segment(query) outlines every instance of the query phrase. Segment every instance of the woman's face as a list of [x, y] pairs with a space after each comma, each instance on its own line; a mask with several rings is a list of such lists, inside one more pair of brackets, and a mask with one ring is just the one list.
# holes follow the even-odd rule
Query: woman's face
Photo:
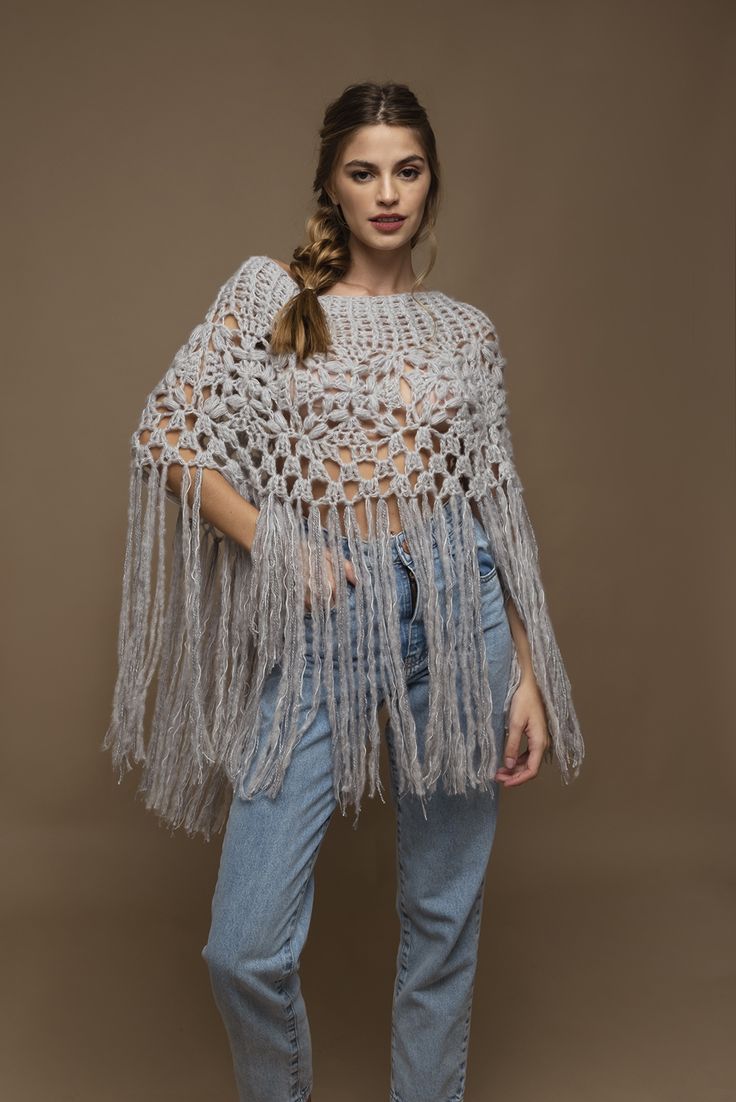
[[[430, 169], [418, 138], [411, 128], [376, 124], [362, 127], [349, 138], [334, 169], [331, 186], [327, 190], [334, 202], [339, 204], [352, 235], [369, 248], [387, 251], [409, 245], [421, 222], [426, 198], [431, 182]], [[379, 215], [403, 215], [403, 221], [390, 230], [383, 230], [370, 220]]]

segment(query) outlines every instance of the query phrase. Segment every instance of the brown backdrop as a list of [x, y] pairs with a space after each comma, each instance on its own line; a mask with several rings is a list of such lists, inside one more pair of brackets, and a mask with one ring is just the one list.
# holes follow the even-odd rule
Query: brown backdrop
[[[259, 6], [215, 3], [9, 6], [3, 50], [7, 242], [4, 250], [6, 483], [2, 807], [5, 868], [2, 1097], [18, 1102], [196, 1102], [235, 1098], [228, 1047], [202, 958], [221, 843], [169, 836], [133, 797], [135, 773], [119, 788], [100, 746], [111, 702], [127, 496], [128, 440], [146, 395], [226, 277], [251, 253], [287, 259], [303, 232], [322, 110], [346, 84], [359, 79], [406, 80], [426, 105], [437, 134], [447, 193], [438, 230], [440, 253], [428, 284], [483, 307], [496, 322], [504, 348], [516, 455], [540, 545], [543, 578], [588, 748], [583, 773], [569, 789], [548, 766], [536, 782], [504, 793], [486, 899], [470, 1045], [467, 1099], [512, 1102], [721, 1102], [736, 1097], [731, 1041], [734, 1016], [733, 784], [734, 534], [733, 110], [736, 9], [727, 2], [388, 4], [352, 9], [341, 3]], [[397, 940], [393, 807], [366, 800], [358, 831], [336, 814], [317, 865], [317, 899], [301, 973], [313, 1033], [316, 1102], [371, 1102], [388, 1097], [389, 1019]]]

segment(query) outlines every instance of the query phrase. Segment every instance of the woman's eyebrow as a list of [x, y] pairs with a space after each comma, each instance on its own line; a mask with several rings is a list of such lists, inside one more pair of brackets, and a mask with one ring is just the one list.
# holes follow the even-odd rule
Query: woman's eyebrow
[[[343, 167], [348, 168], [360, 166], [370, 170], [376, 171], [380, 167], [366, 160], [355, 159], [345, 163]], [[397, 161], [394, 167], [399, 167], [410, 162], [418, 162], [425, 163], [425, 158], [418, 154], [414, 154], [405, 157]]]

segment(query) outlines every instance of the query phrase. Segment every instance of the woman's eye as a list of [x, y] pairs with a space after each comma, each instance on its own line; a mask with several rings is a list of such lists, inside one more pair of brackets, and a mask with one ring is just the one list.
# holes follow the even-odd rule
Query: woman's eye
[[[420, 169], [409, 166], [401, 170], [402, 174], [407, 172], [414, 175], [406, 176], [402, 175], [402, 179], [416, 179], [420, 174]], [[367, 170], [355, 170], [351, 172], [351, 178], [359, 182], [364, 182], [357, 178], [369, 176], [372, 174]]]

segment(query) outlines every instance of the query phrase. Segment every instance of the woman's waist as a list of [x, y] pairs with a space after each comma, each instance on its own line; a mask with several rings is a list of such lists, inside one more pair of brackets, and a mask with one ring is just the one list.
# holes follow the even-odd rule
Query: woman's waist
[[388, 543], [391, 556], [396, 562], [412, 555], [412, 544], [419, 540], [433, 546], [436, 554], [440, 543], [444, 538], [451, 551], [457, 542], [457, 530], [462, 527], [464, 509], [470, 509], [469, 524], [475, 528], [471, 539], [476, 543], [485, 536], [480, 520], [474, 510], [472, 500], [462, 500], [464, 495], [457, 495], [440, 500], [426, 500], [420, 507], [416, 499], [400, 499], [395, 496], [374, 501], [367, 507], [364, 500], [355, 503], [303, 504], [302, 522], [305, 535], [310, 532], [310, 517], [312, 530], [318, 526], [325, 544], [331, 543], [333, 530], [346, 558], [351, 558], [351, 545], [359, 545], [364, 557], [370, 561], [372, 545], [382, 541]]

